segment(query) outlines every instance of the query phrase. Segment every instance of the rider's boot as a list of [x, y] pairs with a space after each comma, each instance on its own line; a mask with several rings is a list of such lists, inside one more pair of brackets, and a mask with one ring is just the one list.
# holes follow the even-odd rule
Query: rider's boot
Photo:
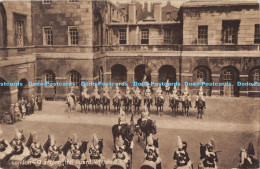
[[189, 102], [189, 106], [192, 107], [191, 102], [190, 100]]
[[156, 165], [156, 169], [161, 169], [162, 167], [161, 168], [161, 163], [157, 164]]

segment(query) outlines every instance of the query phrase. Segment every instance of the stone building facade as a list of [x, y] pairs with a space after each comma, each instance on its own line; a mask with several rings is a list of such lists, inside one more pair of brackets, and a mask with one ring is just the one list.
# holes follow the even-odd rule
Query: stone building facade
[[[259, 2], [226, 2], [222, 1], [216, 2], [186, 2], [179, 8], [172, 6], [169, 2], [164, 6], [160, 3], [153, 3], [150, 12], [145, 4], [144, 9], [138, 1], [125, 4], [114, 4], [108, 1], [95, 1], [73, 0], [64, 1], [50, 0], [29, 2], [9, 1], [0, 2], [0, 59], [0, 82], [21, 82], [25, 84], [21, 87], [14, 86], [6, 87], [1, 87], [0, 102], [14, 103], [22, 96], [40, 95], [46, 98], [63, 98], [69, 90], [69, 86], [56, 87], [34, 86], [25, 85], [30, 82], [73, 82], [77, 85], [73, 87], [76, 94], [81, 91], [80, 82], [102, 81], [107, 82], [127, 82], [133, 88], [132, 82], [141, 82], [146, 74], [146, 80], [156, 82], [164, 82], [168, 79], [172, 82], [180, 82], [183, 86], [185, 82], [229, 82], [233, 85], [226, 87], [220, 87], [216, 86], [203, 88], [205, 95], [250, 96], [260, 96], [260, 87], [237, 86], [237, 81], [250, 82], [259, 81], [260, 67], [260, 54], [259, 49], [260, 23]], [[199, 87], [188, 87], [191, 93], [196, 94]], [[183, 91], [184, 87], [178, 87], [179, 91]]]

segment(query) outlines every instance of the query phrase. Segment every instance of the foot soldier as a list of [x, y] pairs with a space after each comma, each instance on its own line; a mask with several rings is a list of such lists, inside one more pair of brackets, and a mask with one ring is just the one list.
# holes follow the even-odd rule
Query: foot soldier
[[213, 151], [214, 147], [215, 147], [215, 143], [213, 139], [211, 137], [211, 139], [210, 143], [206, 144], [205, 146], [205, 150], [204, 155], [200, 158], [202, 158], [201, 162], [199, 164], [199, 168], [212, 168], [217, 169], [217, 165], [215, 164], [219, 161], [218, 160], [216, 152]]
[[42, 109], [42, 98], [39, 96], [36, 97], [37, 108], [38, 106], [38, 111], [41, 111]]
[[161, 169], [161, 158], [159, 156], [159, 151], [158, 146], [157, 148], [154, 144], [154, 141], [152, 135], [149, 135], [147, 138], [147, 144], [144, 151], [146, 155], [145, 160], [146, 161], [151, 161], [155, 163], [156, 163], [156, 169]]
[[182, 100], [183, 102], [188, 99], [189, 103], [189, 106], [192, 107], [191, 103], [191, 99], [188, 91], [188, 87], [186, 86], [185, 86], [185, 90], [183, 94]]
[[165, 87], [166, 93], [169, 94], [170, 90], [169, 79], [167, 79]]
[[116, 145], [115, 149], [113, 153], [113, 165], [118, 164], [116, 165], [120, 165], [121, 162], [119, 161], [122, 161], [126, 167], [123, 168], [129, 168], [130, 166], [130, 158], [126, 150], [126, 146], [124, 140], [123, 140], [121, 135], [117, 138], [116, 139]]
[[177, 144], [178, 148], [174, 153], [174, 157], [173, 155], [174, 162], [175, 164], [174, 169], [182, 168], [183, 167], [191, 169], [193, 168], [190, 159], [186, 150], [187, 148], [187, 144], [186, 142], [182, 142], [182, 141], [179, 135], [178, 138]]
[[96, 134], [93, 134], [92, 144], [89, 149], [91, 164], [89, 165], [98, 165], [99, 167], [103, 167], [105, 166], [104, 159], [103, 154], [102, 156], [103, 146], [103, 142], [102, 138], [100, 141], [97, 137]]

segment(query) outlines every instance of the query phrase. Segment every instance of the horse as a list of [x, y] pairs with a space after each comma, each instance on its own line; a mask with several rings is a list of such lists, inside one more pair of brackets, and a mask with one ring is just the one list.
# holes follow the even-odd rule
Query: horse
[[197, 106], [198, 113], [197, 118], [203, 119], [202, 118], [203, 113], [204, 115], [204, 109], [203, 111], [204, 107], [206, 110], [205, 103], [200, 97], [196, 103], [195, 109]]
[[103, 109], [103, 114], [106, 107], [106, 113], [107, 111], [107, 106], [109, 109], [108, 110], [110, 111], [110, 99], [106, 96], [102, 96], [101, 101], [101, 102]]
[[67, 100], [66, 104], [68, 104], [69, 112], [71, 112], [74, 108], [75, 110], [76, 104], [75, 97], [73, 97], [69, 95], [67, 95]]
[[156, 122], [155, 120], [153, 121], [149, 119], [148, 119], [144, 121], [142, 121], [142, 118], [139, 118], [137, 122], [136, 129], [136, 133], [138, 133], [138, 143], [140, 140], [140, 136], [144, 135], [143, 136], [143, 137], [146, 142], [147, 145], [147, 137], [151, 134], [156, 134], [157, 132]]
[[95, 95], [94, 95], [90, 97], [90, 104], [92, 104], [92, 109], [93, 113], [95, 111], [96, 112], [98, 112], [96, 111], [100, 109], [101, 99], [96, 97]]
[[[164, 99], [160, 97], [156, 97], [156, 101], [155, 104], [157, 108], [157, 112], [156, 115], [158, 115], [159, 113], [159, 109], [160, 107], [160, 112], [163, 112], [163, 109]], [[161, 116], [162, 114], [163, 113], [160, 114]]]
[[170, 106], [172, 110], [172, 116], [174, 116], [174, 117], [178, 115], [179, 102], [180, 101], [175, 98], [170, 98], [169, 101]]
[[86, 112], [88, 110], [89, 111], [90, 98], [85, 96], [86, 95], [80, 94], [79, 99], [79, 103], [81, 107], [81, 112], [84, 112], [82, 111]]
[[[189, 108], [190, 106], [188, 98], [185, 98], [183, 102], [182, 100], [182, 111], [184, 114], [184, 117], [188, 117], [189, 115]], [[184, 112], [183, 111], [184, 108]]]
[[121, 106], [121, 99], [117, 96], [113, 99], [113, 103], [115, 111], [115, 112], [119, 111]]
[[136, 112], [137, 111], [138, 111], [138, 113], [141, 105], [141, 99], [139, 97], [135, 96], [133, 100], [133, 104], [135, 109], [135, 114]]
[[132, 99], [131, 99], [128, 97], [124, 97], [123, 100], [124, 100], [125, 112], [130, 111], [131, 113], [132, 109]]
[[153, 99], [148, 97], [147, 96], [144, 100], [144, 105], [146, 105], [148, 109], [148, 111], [150, 111], [150, 107], [153, 103]]
[[239, 155], [240, 157], [240, 163], [238, 168], [248, 169], [253, 168], [259, 168], [259, 161], [252, 156], [249, 155], [247, 150], [243, 149], [241, 149], [241, 151]]

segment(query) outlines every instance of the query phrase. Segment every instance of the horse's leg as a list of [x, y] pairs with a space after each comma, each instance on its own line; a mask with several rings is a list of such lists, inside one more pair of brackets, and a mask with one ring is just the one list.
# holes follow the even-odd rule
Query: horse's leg
[[158, 115], [158, 105], [155, 107], [157, 107], [157, 111], [156, 115]]

